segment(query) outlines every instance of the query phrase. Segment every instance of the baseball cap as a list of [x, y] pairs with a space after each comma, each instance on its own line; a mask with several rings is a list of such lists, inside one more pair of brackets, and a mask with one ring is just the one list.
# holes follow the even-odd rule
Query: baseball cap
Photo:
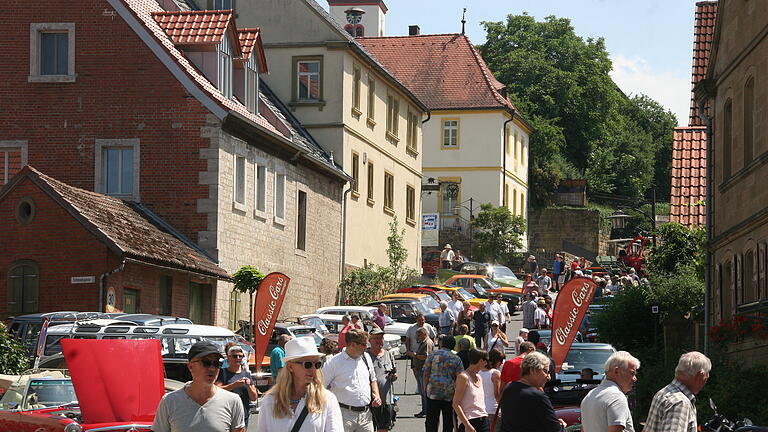
[[384, 333], [384, 331], [377, 327], [374, 327], [369, 331], [369, 335], [373, 335], [382, 334]]
[[219, 347], [213, 343], [209, 341], [199, 341], [190, 348], [188, 352], [188, 360], [190, 361], [196, 358], [201, 358], [207, 356], [211, 354], [216, 354], [220, 357], [224, 357], [223, 356]]

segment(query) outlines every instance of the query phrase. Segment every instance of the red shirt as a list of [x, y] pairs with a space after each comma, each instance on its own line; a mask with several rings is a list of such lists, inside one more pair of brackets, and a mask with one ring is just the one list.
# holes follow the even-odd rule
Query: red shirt
[[340, 331], [338, 339], [338, 345], [337, 345], [339, 349], [342, 349], [346, 347], [346, 335], [348, 331], [355, 327], [350, 323], [349, 323]]
[[579, 263], [577, 261], [573, 261], [570, 266], [571, 271], [574, 271], [579, 268]]
[[521, 377], [522, 370], [521, 367], [524, 356], [521, 355], [506, 361], [503, 366], [500, 379], [504, 384], [508, 384], [509, 382], [518, 381]]

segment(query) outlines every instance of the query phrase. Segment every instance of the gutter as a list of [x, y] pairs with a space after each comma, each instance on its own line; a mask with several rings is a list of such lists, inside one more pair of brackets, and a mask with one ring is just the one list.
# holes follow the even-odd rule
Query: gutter
[[99, 310], [100, 312], [104, 311], [105, 306], [104, 301], [104, 290], [108, 277], [124, 269], [127, 259], [123, 258], [119, 266], [101, 275], [99, 279]]
[[706, 234], [705, 261], [705, 275], [704, 324], [704, 351], [705, 355], [709, 355], [709, 329], [711, 325], [710, 313], [711, 309], [710, 299], [712, 292], [712, 255], [710, 244], [713, 237], [712, 222], [713, 224], [713, 199], [714, 195], [713, 190], [714, 181], [713, 176], [713, 141], [712, 118], [706, 115], [705, 106], [705, 101], [701, 99], [697, 101], [698, 105], [699, 117], [706, 123], [706, 141], [707, 145], [706, 156], [706, 175], [707, 179], [706, 186], [705, 211], [706, 223], [705, 221]]
[[[346, 275], [346, 269], [345, 265], [346, 259], [346, 235], [347, 209], [348, 195], [354, 189], [353, 179], [350, 183], [349, 188], [343, 192], [342, 204], [341, 227], [341, 251], [340, 274], [340, 283]], [[341, 305], [346, 293], [340, 286], [339, 298], [337, 303]]]

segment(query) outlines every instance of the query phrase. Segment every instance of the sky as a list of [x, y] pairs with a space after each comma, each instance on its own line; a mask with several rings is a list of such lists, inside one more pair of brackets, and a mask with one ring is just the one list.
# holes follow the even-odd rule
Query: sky
[[[586, 38], [603, 37], [613, 63], [612, 78], [626, 94], [645, 94], [660, 103], [675, 114], [680, 125], [686, 125], [689, 112], [694, 10], [696, 0], [456, 0], [384, 0], [388, 10], [385, 27], [387, 36], [408, 35], [408, 25], [419, 24], [422, 34], [456, 33], [461, 31], [462, 8], [467, 8], [466, 17], [467, 22], [466, 33], [474, 44], [484, 43], [485, 33], [481, 21], [504, 21], [507, 15], [527, 13], [540, 21], [550, 15], [570, 19], [577, 35]], [[320, 1], [326, 8], [328, 2]]]

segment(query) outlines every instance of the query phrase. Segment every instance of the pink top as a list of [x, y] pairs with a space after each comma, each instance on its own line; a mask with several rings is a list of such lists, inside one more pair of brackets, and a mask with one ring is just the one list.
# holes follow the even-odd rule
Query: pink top
[[476, 376], [477, 382], [476, 384], [472, 382], [472, 376], [467, 371], [463, 372], [469, 379], [460, 404], [465, 415], [469, 419], [488, 416], [485, 407], [485, 397], [483, 389], [483, 381], [479, 374]]

